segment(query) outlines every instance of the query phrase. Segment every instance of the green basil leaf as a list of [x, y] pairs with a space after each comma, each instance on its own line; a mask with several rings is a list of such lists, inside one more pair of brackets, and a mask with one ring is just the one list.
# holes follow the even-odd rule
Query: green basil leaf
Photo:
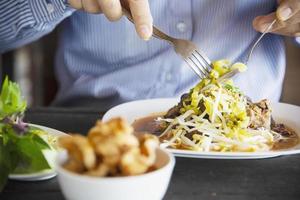
[[24, 112], [26, 108], [26, 102], [22, 97], [20, 88], [18, 84], [11, 81], [9, 81], [8, 77], [6, 77], [2, 85], [2, 87], [0, 97], [0, 119], [2, 119], [5, 117], [10, 116], [15, 114], [19, 114]]
[[20, 154], [21, 159], [20, 160], [17, 167], [14, 172], [15, 173], [30, 173], [37, 172], [42, 170], [49, 169], [51, 168], [47, 161], [42, 152], [41, 144], [35, 141], [30, 137], [24, 137], [21, 139], [17, 140], [16, 145]]
[[15, 150], [14, 145], [10, 142], [4, 144], [3, 139], [0, 138], [0, 192], [2, 191], [7, 181], [8, 176], [15, 168], [18, 162], [18, 155], [16, 151]]
[[3, 143], [3, 141], [0, 137], [0, 192], [2, 191], [7, 181], [9, 172], [10, 172], [9, 166], [10, 165], [6, 163], [9, 161], [9, 153], [5, 147]]
[[3, 83], [1, 93], [1, 99], [4, 104], [8, 102], [5, 101], [7, 100], [9, 95], [8, 96], [9, 92], [9, 86], [10, 88], [9, 83], [8, 77], [6, 77]]
[[32, 140], [33, 138], [33, 140], [38, 146], [41, 150], [46, 149], [51, 149], [51, 148], [48, 143], [43, 140], [39, 135], [33, 135]]

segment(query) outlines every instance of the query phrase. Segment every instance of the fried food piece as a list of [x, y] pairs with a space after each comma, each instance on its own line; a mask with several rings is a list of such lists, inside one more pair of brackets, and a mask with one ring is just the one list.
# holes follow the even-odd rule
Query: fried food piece
[[95, 124], [97, 125], [91, 129], [88, 134], [88, 138], [90, 142], [95, 150], [97, 154], [102, 156], [105, 163], [112, 166], [116, 165], [119, 162], [122, 152], [133, 147], [138, 147], [139, 143], [137, 139], [133, 134], [133, 128], [126, 123], [127, 122], [119, 118], [115, 118], [106, 123], [99, 121]]
[[153, 135], [149, 134], [144, 134], [141, 138], [140, 140], [140, 144], [141, 158], [145, 160], [143, 161], [149, 166], [153, 165], [155, 161], [156, 157], [156, 150], [159, 145], [159, 141], [157, 137]]
[[95, 167], [96, 163], [96, 156], [94, 151], [92, 147], [86, 137], [83, 136], [78, 134], [76, 134], [71, 137], [63, 137], [59, 139], [59, 143], [61, 147], [65, 148], [72, 159], [74, 159], [74, 163], [78, 163], [80, 164], [82, 163], [84, 167], [88, 169], [92, 169]]
[[141, 136], [140, 143], [140, 147], [138, 148], [133, 148], [126, 152], [123, 156], [121, 160], [121, 169], [122, 175], [136, 175], [144, 173], [154, 164], [156, 157], [156, 149], [158, 146], [159, 142], [158, 138], [153, 135], [147, 134], [143, 134], [145, 135]]
[[64, 164], [64, 168], [74, 172], [91, 176], [101, 177], [104, 176], [122, 176], [142, 174], [153, 168], [156, 157], [156, 149], [158, 146], [159, 142], [157, 137], [149, 134], [145, 134], [138, 139], [133, 133], [133, 128], [124, 120], [120, 118], [116, 118], [104, 123], [98, 120], [94, 127], [89, 130], [87, 137], [76, 134], [71, 137], [64, 137], [59, 140], [60, 146], [66, 149], [69, 154], [69, 160]]
[[124, 154], [121, 159], [120, 166], [121, 171], [122, 175], [126, 176], [131, 175], [135, 175], [142, 174], [147, 171], [148, 167], [149, 167], [140, 157], [141, 154], [139, 148], [134, 148], [129, 150], [125, 153]]
[[95, 143], [102, 143], [104, 139], [105, 140], [111, 138], [109, 139], [113, 139], [115, 144], [119, 146], [130, 146], [128, 147], [134, 146], [138, 146], [138, 141], [133, 134], [133, 128], [124, 120], [120, 118], [115, 118], [106, 123], [99, 121], [96, 124], [89, 132], [88, 135], [90, 142]]
[[84, 172], [85, 168], [82, 162], [79, 162], [73, 158], [70, 158], [67, 162], [63, 164], [63, 167], [68, 170], [76, 173], [80, 173]]
[[99, 164], [95, 169], [91, 170], [88, 171], [84, 173], [85, 175], [94, 176], [100, 177], [104, 177], [108, 175], [110, 171], [110, 166], [107, 165], [102, 163], [103, 164]]

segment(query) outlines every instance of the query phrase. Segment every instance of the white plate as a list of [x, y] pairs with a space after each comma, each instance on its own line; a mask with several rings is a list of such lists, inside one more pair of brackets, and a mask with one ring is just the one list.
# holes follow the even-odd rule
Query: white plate
[[[55, 169], [52, 168], [52, 169], [42, 171], [34, 173], [26, 174], [11, 174], [9, 175], [9, 179], [15, 180], [26, 181], [33, 181], [46, 180], [52, 178], [56, 176], [56, 172]], [[60, 131], [54, 129], [39, 125], [32, 124], [28, 124], [31, 126], [42, 129], [43, 130], [49, 134], [58, 137], [68, 135]]]
[[[179, 102], [179, 99], [175, 98], [169, 99], [156, 99], [142, 100], [134, 101], [122, 104], [112, 108], [103, 116], [103, 121], [106, 121], [112, 118], [117, 117], [122, 117], [126, 119], [129, 123], [133, 123], [137, 119], [148, 116], [155, 113], [165, 112]], [[300, 144], [292, 148], [278, 151], [258, 152], [199, 152], [187, 150], [171, 149], [167, 149], [171, 152], [180, 157], [206, 158], [219, 159], [254, 159], [276, 157], [276, 156], [298, 154], [300, 153]], [[272, 103], [272, 110], [273, 116], [276, 122], [285, 124], [289, 127], [293, 129], [296, 133], [300, 134], [300, 107], [292, 105], [281, 103]]]

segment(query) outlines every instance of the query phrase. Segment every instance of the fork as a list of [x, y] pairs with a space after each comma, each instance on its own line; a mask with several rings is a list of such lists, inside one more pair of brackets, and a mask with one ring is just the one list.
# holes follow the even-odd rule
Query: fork
[[[276, 23], [276, 19], [272, 21], [271, 24], [267, 27], [266, 28], [253, 44], [247, 55], [245, 63], [247, 65], [252, 55], [254, 50], [257, 46], [263, 37], [271, 30], [272, 26]], [[237, 69], [235, 69], [225, 74], [217, 80], [220, 82], [226, 81], [227, 80], [231, 78], [241, 72]]]
[[[185, 40], [172, 37], [168, 35], [154, 26], [153, 27], [153, 36], [159, 39], [164, 40], [168, 42], [172, 45], [173, 45], [175, 52], [183, 58], [183, 59], [200, 78], [201, 79], [208, 77], [211, 69], [212, 69], [211, 65], [211, 61], [208, 58], [203, 52], [199, 50], [195, 44], [188, 40]], [[134, 23], [131, 13], [127, 6], [122, 5], [122, 9], [125, 16], [133, 23]]]

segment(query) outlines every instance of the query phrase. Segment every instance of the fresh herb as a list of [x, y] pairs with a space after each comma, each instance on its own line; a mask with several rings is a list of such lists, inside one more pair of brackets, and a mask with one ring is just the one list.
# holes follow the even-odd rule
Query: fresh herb
[[10, 173], [32, 173], [51, 168], [46, 159], [43, 153], [43, 149], [50, 149], [50, 147], [40, 136], [45, 133], [41, 130], [28, 126], [23, 120], [25, 110], [27, 105], [25, 100], [22, 98], [20, 88], [18, 84], [11, 81], [6, 77], [2, 85], [0, 96], [0, 192], [2, 191], [6, 183]]
[[237, 93], [242, 94], [242, 93], [238, 87], [228, 84], [226, 84], [225, 83], [224, 88], [235, 93]]

